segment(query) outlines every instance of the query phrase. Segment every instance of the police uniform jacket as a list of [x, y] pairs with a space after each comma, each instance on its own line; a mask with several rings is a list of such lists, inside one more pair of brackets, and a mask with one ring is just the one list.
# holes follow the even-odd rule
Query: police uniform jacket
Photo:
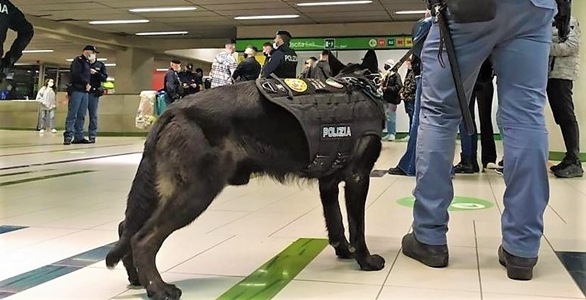
[[553, 42], [551, 46], [550, 59], [550, 67], [549, 78], [556, 79], [572, 80], [573, 81], [578, 78], [580, 57], [579, 55], [580, 45], [580, 36], [581, 34], [578, 21], [572, 17], [570, 21], [570, 31], [566, 40], [564, 41], [560, 41], [558, 30], [554, 25], [553, 30]]
[[71, 83], [71, 89], [74, 91], [86, 92], [86, 86], [90, 83], [91, 79], [90, 64], [89, 60], [85, 56], [82, 55], [75, 57], [71, 64], [70, 70], [71, 76], [70, 85]]
[[102, 96], [103, 92], [102, 83], [107, 81], [108, 76], [105, 64], [100, 61], [96, 61], [90, 65], [90, 68], [98, 72], [90, 75], [90, 82], [91, 88], [90, 93], [98, 96]]
[[168, 97], [170, 102], [173, 102], [181, 98], [182, 90], [182, 88], [180, 80], [178, 74], [173, 69], [169, 69], [166, 74], [165, 76], [164, 83], [164, 89], [167, 94]]
[[254, 56], [250, 56], [243, 60], [238, 66], [234, 72], [232, 76], [234, 80], [243, 81], [255, 80], [259, 77], [261, 70], [261, 66]]
[[271, 54], [271, 57], [268, 63], [264, 68], [262, 77], [266, 78], [270, 78], [271, 73], [273, 73], [280, 78], [296, 78], [296, 73], [298, 58], [296, 52], [292, 49], [287, 44], [282, 45]]

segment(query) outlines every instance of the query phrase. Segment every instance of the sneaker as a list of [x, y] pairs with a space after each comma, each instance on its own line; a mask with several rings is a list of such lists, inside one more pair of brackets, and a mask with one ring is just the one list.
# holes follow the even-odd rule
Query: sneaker
[[71, 140], [65, 140], [63, 143], [63, 145], [71, 145], [72, 141], [71, 143]]
[[515, 256], [509, 253], [500, 246], [498, 250], [498, 255], [499, 263], [507, 269], [507, 275], [510, 279], [517, 280], [531, 280], [533, 275], [533, 267], [537, 264], [538, 258], [524, 258]]
[[403, 142], [408, 142], [410, 138], [410, 136], [408, 135], [403, 138], [396, 141]]
[[40, 129], [39, 132], [39, 134], [44, 134], [45, 132], [45, 130], [44, 129]]
[[496, 173], [502, 176], [504, 176], [504, 168], [500, 167], [502, 168], [496, 168], [495, 171]]
[[387, 172], [388, 174], [393, 175], [405, 176], [407, 175], [404, 171], [397, 167], [393, 168], [390, 168]]
[[504, 165], [504, 159], [503, 159], [499, 161], [498, 164], [499, 167], [503, 167]]
[[51, 132], [53, 133], [57, 133], [57, 130], [56, 129], [52, 129]]
[[550, 167], [550, 171], [553, 173], [561, 169], [567, 168], [566, 167], [571, 164], [569, 161], [564, 159], [563, 161], [558, 164]]
[[447, 245], [430, 245], [424, 244], [418, 241], [413, 233], [409, 233], [403, 237], [402, 242], [402, 250], [403, 254], [422, 263], [427, 266], [435, 268], [440, 268], [447, 267], [449, 259], [449, 255]]
[[559, 178], [569, 178], [582, 177], [584, 173], [582, 166], [578, 163], [579, 164], [570, 164], [562, 168], [555, 171], [554, 170], [554, 175]]
[[388, 134], [388, 139], [386, 140], [390, 141], [394, 141], [396, 140], [396, 136], [394, 134], [390, 134], [389, 136]]
[[483, 169], [489, 169], [493, 170], [499, 168], [499, 167], [496, 163], [492, 162], [488, 163], [487, 162], [486, 166], [482, 166], [485, 168]]
[[84, 138], [85, 139], [79, 140], [75, 140], [75, 139], [70, 143], [75, 144], [90, 144], [90, 141]]
[[96, 139], [94, 138], [90, 138], [89, 141], [89, 143], [94, 144], [96, 143]]

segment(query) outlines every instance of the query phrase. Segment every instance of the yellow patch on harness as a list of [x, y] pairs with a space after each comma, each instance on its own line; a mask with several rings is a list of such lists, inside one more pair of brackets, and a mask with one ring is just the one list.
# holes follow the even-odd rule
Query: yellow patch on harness
[[297, 92], [300, 93], [307, 91], [308, 87], [304, 80], [297, 79], [284, 79], [284, 81], [292, 90]]

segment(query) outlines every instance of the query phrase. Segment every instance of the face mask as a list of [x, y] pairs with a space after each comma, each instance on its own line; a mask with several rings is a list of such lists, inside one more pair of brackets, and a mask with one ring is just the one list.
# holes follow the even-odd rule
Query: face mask
[[279, 46], [275, 41], [273, 44], [273, 48], [276, 49], [280, 48], [279, 47]]
[[90, 54], [88, 58], [90, 61], [95, 61], [96, 57], [96, 55], [94, 54]]

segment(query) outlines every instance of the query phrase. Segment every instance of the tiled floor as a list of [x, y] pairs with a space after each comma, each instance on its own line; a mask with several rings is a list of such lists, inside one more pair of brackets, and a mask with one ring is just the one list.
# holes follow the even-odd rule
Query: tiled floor
[[[61, 135], [46, 134], [42, 136], [34, 132], [0, 131], [0, 227], [0, 263], [0, 299], [146, 299], [145, 290], [128, 290], [124, 269], [107, 270], [103, 261], [103, 247], [117, 240], [116, 228], [124, 213], [126, 197], [140, 158], [144, 138], [100, 138], [95, 145], [61, 146]], [[410, 196], [415, 183], [413, 178], [386, 176], [372, 178], [368, 201], [366, 234], [371, 251], [387, 258], [384, 270], [377, 272], [361, 272], [353, 261], [339, 261], [328, 246], [276, 294], [276, 299], [586, 299], [578, 283], [586, 290], [586, 179], [561, 180], [551, 177], [551, 201], [545, 216], [546, 231], [534, 280], [525, 283], [507, 280], [504, 269], [497, 263], [496, 250], [500, 242], [499, 218], [504, 188], [503, 178], [493, 172], [477, 175], [457, 176], [454, 182], [458, 196], [487, 200], [493, 205], [487, 209], [452, 211], [449, 238], [451, 259], [449, 269], [429, 269], [400, 254], [400, 239], [410, 228], [412, 210], [396, 201]], [[157, 258], [157, 264], [165, 279], [183, 289], [183, 299], [216, 299], [300, 238], [325, 239], [324, 221], [316, 187], [281, 186], [267, 179], [254, 179], [248, 186], [227, 188], [203, 215], [191, 225], [175, 233], [166, 241]], [[405, 143], [384, 143], [384, 151], [375, 169], [386, 169], [394, 165], [405, 149]], [[98, 248], [82, 257], [78, 255]]]

